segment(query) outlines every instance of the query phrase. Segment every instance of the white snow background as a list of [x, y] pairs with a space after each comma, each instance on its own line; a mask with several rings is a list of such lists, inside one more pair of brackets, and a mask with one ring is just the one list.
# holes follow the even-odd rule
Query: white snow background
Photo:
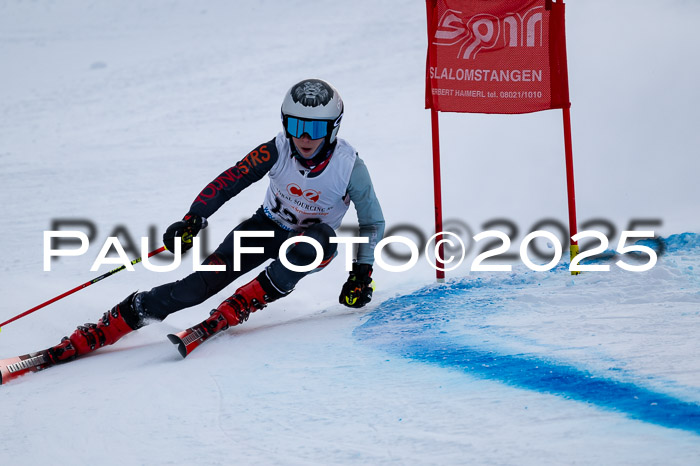
[[[434, 272], [423, 259], [408, 273], [375, 272], [377, 287], [372, 305], [353, 311], [336, 303], [346, 273], [340, 261], [303, 280], [292, 295], [251, 316], [251, 320], [204, 345], [183, 361], [164, 335], [195, 324], [254, 272], [209, 301], [140, 330], [108, 348], [70, 364], [20, 378], [0, 388], [0, 458], [7, 465], [78, 464], [700, 464], [700, 252], [698, 70], [700, 4], [694, 1], [568, 1], [567, 30], [578, 220], [604, 219], [623, 231], [632, 219], [658, 219], [656, 233], [668, 238], [666, 252], [650, 272], [591, 272], [573, 278], [562, 265], [549, 272], [531, 272], [516, 259], [513, 272], [469, 273], [470, 258], [441, 285], [434, 285]], [[368, 165], [389, 227], [408, 222], [430, 235], [433, 221], [429, 111], [424, 110], [425, 2], [183, 1], [0, 0], [0, 188], [2, 195], [0, 322], [111, 269], [88, 270], [108, 235], [121, 224], [137, 239], [180, 218], [206, 183], [280, 130], [279, 109], [285, 89], [304, 77], [321, 77], [338, 87], [347, 105], [340, 136], [352, 142]], [[545, 218], [567, 219], [561, 111], [516, 116], [441, 114], [444, 216], [467, 223], [475, 235], [492, 218], [510, 219], [520, 228], [512, 252], [532, 225]], [[129, 293], [182, 277], [192, 268], [187, 255], [180, 270], [170, 273], [122, 272], [1, 329], [0, 358], [50, 347], [83, 322], [92, 322]], [[60, 219], [90, 219], [98, 230], [87, 255], [54, 261], [51, 272], [43, 272], [43, 231]], [[231, 201], [210, 219], [210, 248], [259, 205], [267, 185], [264, 179]]]

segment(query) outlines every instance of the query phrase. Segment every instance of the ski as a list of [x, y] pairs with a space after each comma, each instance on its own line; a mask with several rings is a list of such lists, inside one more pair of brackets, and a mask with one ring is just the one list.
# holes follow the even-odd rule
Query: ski
[[180, 332], [173, 334], [169, 334], [168, 338], [173, 344], [178, 345], [178, 350], [183, 358], [184, 358], [205, 341], [224, 330], [228, 328], [228, 324], [224, 316], [218, 311], [212, 311], [211, 316], [206, 320], [194, 326]]
[[41, 351], [15, 357], [0, 360], [0, 385], [5, 384], [11, 380], [31, 372], [36, 372], [55, 365], [50, 358], [47, 350]]

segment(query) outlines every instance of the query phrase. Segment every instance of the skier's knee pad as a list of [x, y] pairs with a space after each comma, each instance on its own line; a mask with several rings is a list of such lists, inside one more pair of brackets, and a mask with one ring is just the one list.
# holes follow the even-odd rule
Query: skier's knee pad
[[[311, 226], [303, 232], [303, 236], [313, 239], [319, 243], [323, 250], [323, 260], [327, 260], [334, 256], [337, 250], [337, 243], [330, 243], [330, 238], [335, 237], [335, 232], [331, 227], [324, 223], [320, 223]], [[305, 242], [298, 242], [294, 247], [289, 250], [287, 256], [291, 263], [298, 265], [303, 265], [312, 262], [316, 257], [317, 252], [313, 245]]]
[[336, 236], [335, 232], [328, 224], [322, 223], [318, 223], [311, 226], [306, 230], [304, 232], [304, 236], [308, 236], [313, 238], [316, 240], [326, 249], [326, 247], [331, 245], [330, 238], [334, 237]]

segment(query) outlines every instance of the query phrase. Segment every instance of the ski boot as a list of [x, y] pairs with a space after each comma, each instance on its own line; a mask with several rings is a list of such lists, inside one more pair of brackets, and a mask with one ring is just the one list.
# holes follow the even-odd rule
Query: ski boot
[[178, 350], [184, 358], [200, 344], [216, 334], [233, 326], [238, 325], [246, 321], [251, 313], [263, 308], [269, 303], [289, 294], [278, 289], [268, 278], [266, 271], [263, 271], [253, 280], [237, 289], [235, 293], [224, 301], [215, 309], [210, 312], [210, 317], [196, 326], [190, 328], [177, 333], [168, 335], [169, 340], [174, 344], [178, 344]]
[[263, 271], [253, 280], [237, 289], [233, 295], [223, 301], [216, 309], [211, 311], [210, 316], [205, 322], [218, 331], [243, 323], [248, 319], [251, 313], [264, 308], [267, 304], [287, 295], [291, 291], [285, 292], [278, 289], [270, 280], [266, 271]]
[[134, 308], [134, 299], [137, 293], [133, 293], [104, 314], [97, 324], [87, 323], [83, 326], [79, 326], [70, 337], [64, 337], [59, 344], [48, 350], [49, 357], [53, 363], [62, 363], [72, 361], [77, 357], [91, 352], [104, 346], [113, 344], [125, 335], [143, 326], [143, 322]]

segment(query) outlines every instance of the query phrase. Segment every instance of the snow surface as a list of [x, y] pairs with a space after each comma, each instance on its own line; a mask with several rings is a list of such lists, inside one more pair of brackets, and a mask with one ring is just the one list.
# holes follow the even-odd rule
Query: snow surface
[[[301, 282], [294, 293], [182, 359], [164, 335], [197, 323], [233, 289], [126, 337], [116, 345], [65, 366], [21, 378], [0, 388], [0, 455], [4, 464], [333, 464], [700, 464], [700, 215], [697, 59], [700, 4], [681, 0], [661, 2], [572, 0], [566, 5], [578, 211], [580, 221], [605, 218], [622, 231], [633, 218], [660, 219], [667, 252], [649, 273], [613, 271], [572, 277], [562, 265], [547, 273], [533, 273], [516, 261], [513, 272], [469, 273], [470, 257], [443, 286], [436, 284], [425, 260], [404, 274], [377, 270], [375, 299], [369, 307], [351, 311], [335, 301], [345, 274], [340, 261]], [[426, 35], [424, 2], [206, 1], [101, 2], [88, 0], [0, 0], [0, 175], [3, 228], [0, 320], [6, 319], [98, 275], [88, 270], [107, 236], [121, 224], [135, 237], [146, 236], [153, 225], [160, 231], [183, 214], [200, 188], [258, 144], [277, 134], [282, 93], [301, 77], [316, 76], [329, 80], [342, 92], [347, 108], [340, 135], [355, 145], [370, 169], [389, 226], [408, 222], [429, 233], [433, 225], [429, 116], [423, 108]], [[567, 219], [560, 113], [553, 111], [521, 116], [441, 115], [445, 216], [466, 222], [475, 234], [492, 218], [510, 218], [521, 228], [513, 252], [527, 229], [541, 218]], [[187, 259], [179, 271], [163, 274], [138, 271], [121, 273], [1, 329], [0, 358], [52, 346], [78, 324], [94, 320], [129, 293], [182, 277], [191, 266]], [[92, 220], [98, 231], [87, 255], [54, 261], [51, 272], [43, 272], [43, 231], [60, 218]], [[266, 186], [262, 181], [241, 194], [212, 217], [208, 235], [211, 247], [260, 203]]]

